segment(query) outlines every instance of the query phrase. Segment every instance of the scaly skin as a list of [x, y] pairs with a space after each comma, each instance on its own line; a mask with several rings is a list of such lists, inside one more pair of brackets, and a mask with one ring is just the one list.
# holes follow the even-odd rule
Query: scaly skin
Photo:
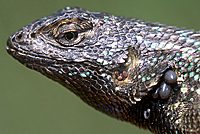
[[[106, 13], [90, 12], [80, 8], [67, 7], [49, 16], [36, 21], [24, 27], [8, 38], [6, 51], [10, 54], [24, 65], [41, 73], [53, 80], [58, 82], [73, 92], [89, 105], [102, 112], [112, 117], [129, 122], [144, 129], [148, 129], [154, 133], [200, 133], [200, 57], [200, 32], [196, 32], [173, 27], [160, 24], [147, 22], [140, 20], [123, 17], [117, 17]], [[178, 77], [170, 83], [165, 76], [170, 71]]]

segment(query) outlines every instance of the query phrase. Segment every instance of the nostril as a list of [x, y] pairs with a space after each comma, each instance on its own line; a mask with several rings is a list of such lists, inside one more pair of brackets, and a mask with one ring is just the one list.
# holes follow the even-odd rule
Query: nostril
[[21, 32], [17, 34], [15, 38], [17, 42], [18, 41], [22, 41], [24, 35], [23, 32]]
[[36, 36], [36, 34], [35, 33], [31, 33], [30, 37], [31, 35], [31, 38], [35, 38]]

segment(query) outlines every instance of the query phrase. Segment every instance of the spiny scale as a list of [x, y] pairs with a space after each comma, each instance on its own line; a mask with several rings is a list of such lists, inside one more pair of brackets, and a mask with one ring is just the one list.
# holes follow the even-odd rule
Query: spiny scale
[[129, 122], [142, 128], [148, 129], [154, 133], [200, 133], [200, 108], [199, 104], [200, 100], [200, 32], [196, 32], [192, 31], [156, 23], [146, 22], [142, 20], [114, 16], [106, 13], [92, 12], [79, 8], [67, 7], [49, 16], [36, 21], [22, 28], [10, 37], [7, 42], [7, 51], [10, 54], [24, 65], [41, 73], [53, 80], [58, 82], [73, 92], [89, 105], [102, 112], [108, 115], [121, 120]]

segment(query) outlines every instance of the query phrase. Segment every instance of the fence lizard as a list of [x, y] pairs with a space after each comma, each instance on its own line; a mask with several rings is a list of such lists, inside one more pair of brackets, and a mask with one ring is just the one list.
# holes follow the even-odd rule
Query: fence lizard
[[24, 27], [8, 38], [7, 45], [7, 52], [27, 67], [41, 73], [51, 79], [60, 83], [74, 93], [90, 106], [110, 116], [123, 121], [129, 122], [144, 129], [148, 129], [153, 133], [200, 133], [200, 32], [178, 28], [157, 23], [146, 22], [141, 20], [123, 17], [117, 17], [108, 13], [92, 12], [79, 8], [71, 7], [67, 7], [49, 16], [36, 21]]

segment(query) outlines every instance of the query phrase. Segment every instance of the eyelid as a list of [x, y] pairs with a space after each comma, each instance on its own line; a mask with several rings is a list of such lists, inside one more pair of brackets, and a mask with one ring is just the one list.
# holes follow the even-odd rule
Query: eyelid
[[53, 36], [56, 38], [61, 38], [66, 34], [64, 33], [73, 32], [79, 32], [76, 30], [67, 30], [61, 33], [57, 33], [56, 35]]
[[74, 31], [78, 31], [80, 28], [76, 25], [72, 23], [68, 24], [59, 25], [58, 27], [57, 27], [53, 29], [53, 33], [54, 37], [57, 37], [61, 34], [65, 34], [63, 33]]

